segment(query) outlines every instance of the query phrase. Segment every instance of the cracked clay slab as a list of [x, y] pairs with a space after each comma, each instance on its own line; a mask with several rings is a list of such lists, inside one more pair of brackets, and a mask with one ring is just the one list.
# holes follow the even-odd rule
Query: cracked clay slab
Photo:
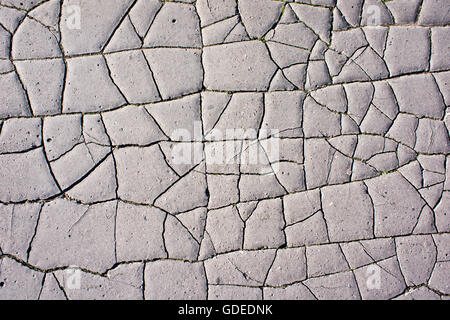
[[450, 55], [449, 0], [183, 0], [0, 0], [0, 299], [5, 300], [346, 300], [448, 300], [450, 296]]

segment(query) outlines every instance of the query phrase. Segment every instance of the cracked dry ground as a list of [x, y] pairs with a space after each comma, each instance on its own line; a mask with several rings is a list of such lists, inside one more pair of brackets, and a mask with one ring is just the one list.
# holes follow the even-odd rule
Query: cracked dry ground
[[[302, 1], [234, 0], [161, 1], [155, 0], [0, 0], [0, 299], [450, 299], [450, 152], [448, 108], [450, 101], [449, 0], [306, 0]], [[266, 159], [256, 166], [240, 162], [220, 164], [209, 160], [229, 143], [240, 159], [251, 145]], [[67, 286], [68, 270], [81, 269], [81, 288]], [[194, 161], [180, 164], [173, 152], [181, 147], [192, 152]], [[81, 29], [69, 27], [75, 5], [81, 7]], [[243, 129], [230, 138], [216, 136], [214, 130]], [[369, 286], [372, 275], [378, 275], [378, 287]], [[275, 154], [268, 148], [276, 141], [280, 152]], [[243, 134], [252, 128], [259, 136]], [[379, 26], [370, 25], [375, 13]], [[267, 134], [267, 129], [279, 130], [279, 134]], [[190, 134], [180, 138], [179, 128]]]

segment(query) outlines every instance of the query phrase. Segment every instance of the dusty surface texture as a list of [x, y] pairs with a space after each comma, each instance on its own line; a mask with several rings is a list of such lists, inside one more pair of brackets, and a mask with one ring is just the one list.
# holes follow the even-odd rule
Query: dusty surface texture
[[0, 299], [450, 299], [450, 144], [449, 135], [450, 73], [449, 0], [307, 0], [299, 1], [241, 0], [157, 1], [153, 0], [0, 0]]

